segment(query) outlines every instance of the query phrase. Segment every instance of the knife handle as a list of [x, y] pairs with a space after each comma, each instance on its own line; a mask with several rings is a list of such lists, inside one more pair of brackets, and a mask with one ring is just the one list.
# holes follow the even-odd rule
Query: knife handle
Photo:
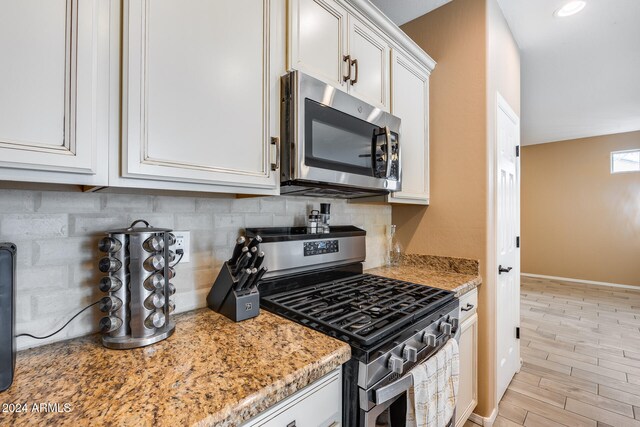
[[266, 267], [263, 267], [257, 274], [252, 277], [251, 282], [248, 286], [248, 288], [256, 288], [259, 286], [259, 282], [268, 270]]
[[256, 247], [262, 242], [262, 238], [258, 235], [256, 235], [251, 241], [248, 245], [248, 246], [250, 250], [254, 247]]
[[233, 266], [237, 262], [245, 247], [246, 239], [244, 236], [240, 236], [236, 241], [236, 244], [233, 250], [233, 253], [231, 259], [229, 260], [229, 264]]
[[265, 253], [263, 252], [265, 251], [260, 251], [257, 255], [257, 257], [256, 257], [252, 267], [257, 269], [261, 269], [260, 268], [264, 260]]
[[236, 275], [241, 272], [241, 270], [248, 266], [249, 263], [251, 262], [252, 256], [248, 251], [245, 251], [241, 257], [238, 261], [235, 268], [234, 273]]
[[235, 291], [241, 291], [244, 285], [250, 274], [251, 270], [249, 269], [241, 269], [243, 270], [239, 273], [237, 281], [234, 287]]

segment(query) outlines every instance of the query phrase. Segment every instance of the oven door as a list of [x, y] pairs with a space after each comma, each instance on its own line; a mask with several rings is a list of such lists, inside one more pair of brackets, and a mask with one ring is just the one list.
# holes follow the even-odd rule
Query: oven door
[[[359, 427], [406, 427], [406, 412], [408, 399], [407, 396], [410, 389], [413, 385], [412, 377], [410, 373], [406, 374], [393, 382], [380, 387], [375, 386], [367, 392], [361, 389], [360, 402]], [[444, 344], [432, 352], [419, 363], [423, 363], [429, 358], [442, 348]], [[454, 426], [456, 417], [456, 409], [448, 424], [449, 427]], [[452, 338], [459, 342], [461, 331], [458, 328]]]
[[399, 135], [400, 119], [318, 80], [294, 70], [288, 75], [291, 92], [291, 102], [288, 109], [291, 130], [292, 149], [290, 165], [293, 180], [325, 183], [344, 186], [387, 191], [399, 191], [401, 187], [400, 139]]

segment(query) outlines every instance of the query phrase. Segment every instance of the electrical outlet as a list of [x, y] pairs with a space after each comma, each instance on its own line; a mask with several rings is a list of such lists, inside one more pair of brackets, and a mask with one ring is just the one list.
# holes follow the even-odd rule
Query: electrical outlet
[[[180, 263], [190, 263], [190, 231], [172, 231], [176, 238], [176, 244], [170, 247], [175, 253], [178, 249], [182, 249], [184, 252]], [[176, 260], [181, 256], [176, 254]]]

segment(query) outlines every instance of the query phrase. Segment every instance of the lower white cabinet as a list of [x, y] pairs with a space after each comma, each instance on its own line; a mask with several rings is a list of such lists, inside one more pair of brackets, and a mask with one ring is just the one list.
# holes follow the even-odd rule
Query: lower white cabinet
[[456, 427], [462, 427], [477, 405], [477, 358], [478, 328], [477, 303], [477, 290], [475, 289], [470, 292], [462, 296], [460, 300], [461, 313], [460, 320], [460, 328], [461, 332], [459, 346], [460, 352], [459, 390], [456, 414]]
[[283, 427], [287, 426], [304, 427], [341, 427], [342, 415], [342, 369], [338, 368], [314, 383], [299, 391], [241, 426], [244, 427]]

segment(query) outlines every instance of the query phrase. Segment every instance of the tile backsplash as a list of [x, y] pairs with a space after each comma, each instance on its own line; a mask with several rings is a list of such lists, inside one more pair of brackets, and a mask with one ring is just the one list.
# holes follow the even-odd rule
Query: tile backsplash
[[[18, 245], [17, 270], [16, 332], [46, 335], [62, 326], [74, 313], [103, 296], [97, 286], [101, 274], [97, 268], [97, 261], [102, 256], [97, 249], [97, 243], [107, 229], [126, 227], [136, 219], [144, 218], [154, 226], [191, 231], [191, 263], [177, 265], [177, 278], [171, 280], [176, 286], [176, 311], [180, 312], [206, 306], [206, 296], [221, 265], [230, 255], [233, 242], [245, 227], [303, 225], [311, 204], [318, 208], [320, 202], [332, 202], [332, 225], [352, 224], [367, 229], [367, 257], [365, 269], [383, 265], [387, 245], [386, 232], [391, 220], [391, 206], [350, 203], [343, 200], [299, 198], [295, 197], [211, 198], [42, 191], [0, 190], [0, 241], [10, 241]], [[82, 314], [60, 333], [46, 340], [37, 341], [26, 337], [17, 338], [18, 349], [22, 349], [96, 332], [101, 313], [95, 307]]]

